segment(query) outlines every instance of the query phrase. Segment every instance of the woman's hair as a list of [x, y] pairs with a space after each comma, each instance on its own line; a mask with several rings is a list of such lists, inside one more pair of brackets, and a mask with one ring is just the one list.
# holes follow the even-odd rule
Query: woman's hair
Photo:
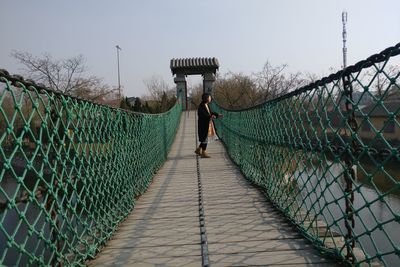
[[206, 103], [208, 101], [208, 97], [211, 95], [208, 93], [203, 93], [202, 97], [201, 98], [203, 103]]

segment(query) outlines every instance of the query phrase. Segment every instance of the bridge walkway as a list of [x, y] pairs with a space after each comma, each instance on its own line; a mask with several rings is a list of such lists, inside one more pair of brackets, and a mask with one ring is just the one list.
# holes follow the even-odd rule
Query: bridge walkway
[[[197, 159], [193, 152], [196, 144], [195, 112], [187, 112], [182, 115], [180, 128], [167, 160], [155, 177], [147, 192], [139, 198], [133, 211], [121, 225], [116, 233], [94, 260], [87, 264], [94, 266], [201, 266], [208, 263], [212, 266], [264, 266], [268, 265], [297, 266], [330, 266], [334, 265], [330, 259], [325, 258], [305, 240], [297, 232], [267, 200], [263, 194], [246, 180], [229, 158], [221, 142], [217, 141], [209, 144], [208, 151], [212, 159]], [[199, 198], [202, 195], [207, 243], [202, 245], [200, 231]], [[199, 185], [198, 168], [200, 175], [201, 187]]]

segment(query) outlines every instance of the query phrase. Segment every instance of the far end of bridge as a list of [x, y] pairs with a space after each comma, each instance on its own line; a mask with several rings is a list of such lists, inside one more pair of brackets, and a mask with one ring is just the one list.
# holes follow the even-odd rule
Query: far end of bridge
[[174, 81], [176, 84], [176, 93], [179, 100], [181, 101], [183, 110], [187, 110], [188, 105], [187, 88], [186, 75], [202, 75], [203, 79], [203, 93], [207, 93], [212, 94], [213, 90], [213, 84], [216, 79], [215, 76], [219, 68], [219, 62], [217, 58], [213, 57], [211, 58], [175, 58], [171, 59], [170, 64], [170, 68], [173, 75], [175, 75]]

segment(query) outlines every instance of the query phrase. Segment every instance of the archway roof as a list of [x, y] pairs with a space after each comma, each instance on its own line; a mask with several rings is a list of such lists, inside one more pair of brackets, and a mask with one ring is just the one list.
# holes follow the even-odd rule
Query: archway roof
[[219, 61], [214, 57], [212, 58], [175, 58], [171, 59], [170, 66], [173, 75], [176, 74], [196, 74], [213, 73], [215, 74], [219, 67]]

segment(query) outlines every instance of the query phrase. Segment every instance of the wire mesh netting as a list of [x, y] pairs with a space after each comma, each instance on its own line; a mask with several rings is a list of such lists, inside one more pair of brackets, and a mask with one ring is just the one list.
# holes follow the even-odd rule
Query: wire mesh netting
[[400, 66], [399, 61], [400, 43], [365, 60], [302, 88], [255, 107], [244, 110], [226, 110], [214, 103], [213, 110], [224, 115], [224, 119], [215, 121], [218, 134], [227, 147], [228, 153], [249, 180], [262, 187], [268, 198], [297, 226], [299, 230], [321, 250], [347, 262], [353, 264], [400, 266], [400, 176]]
[[168, 112], [154, 115], [128, 112], [97, 104], [48, 90], [31, 82], [23, 82], [21, 77], [11, 76], [5, 71], [0, 71], [0, 259], [0, 265], [12, 266], [65, 265], [81, 265], [87, 259], [91, 258], [112, 235], [118, 225], [133, 209], [136, 197], [142, 194], [150, 183], [155, 172], [164, 162], [179, 125], [181, 107], [178, 103]]

